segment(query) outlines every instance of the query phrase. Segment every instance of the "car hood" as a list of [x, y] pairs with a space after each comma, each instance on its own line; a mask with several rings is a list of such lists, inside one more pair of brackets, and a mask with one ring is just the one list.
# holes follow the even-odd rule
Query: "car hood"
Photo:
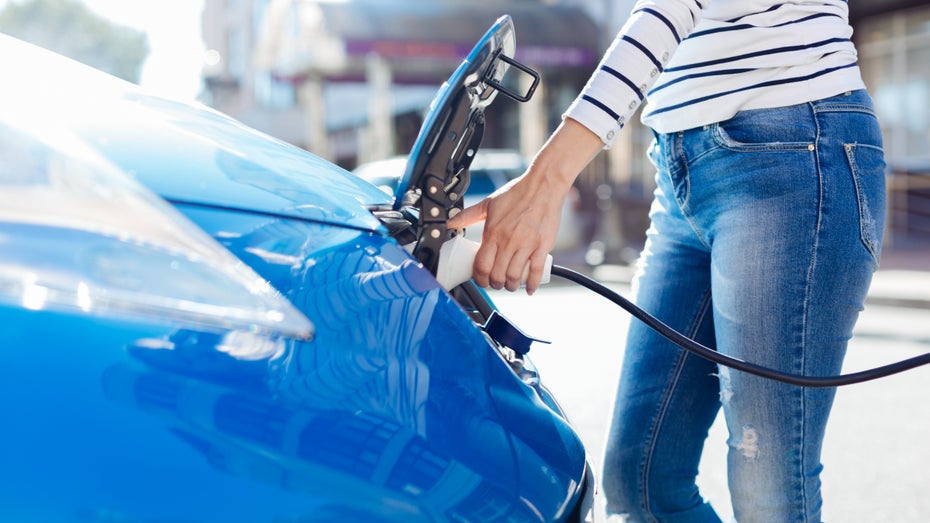
[[390, 206], [390, 197], [343, 169], [312, 154], [257, 131], [204, 106], [154, 96], [129, 83], [24, 42], [0, 34], [0, 59], [7, 78], [17, 78], [16, 82], [0, 82], [2, 99], [18, 101], [8, 111], [28, 111], [36, 123], [48, 127], [55, 126], [54, 133], [69, 141], [78, 141], [171, 202], [287, 217], [372, 231], [384, 230], [369, 209]]

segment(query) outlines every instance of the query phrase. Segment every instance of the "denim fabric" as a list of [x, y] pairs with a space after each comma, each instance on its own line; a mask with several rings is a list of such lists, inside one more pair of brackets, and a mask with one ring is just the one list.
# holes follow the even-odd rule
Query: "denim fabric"
[[[868, 93], [858, 91], [795, 106], [739, 112], [732, 120], [672, 134], [658, 134], [649, 154], [658, 171], [650, 227], [633, 288], [637, 303], [672, 327], [725, 354], [791, 373], [813, 376], [839, 374], [845, 351], [879, 258], [885, 217], [885, 180], [881, 133]], [[821, 522], [821, 445], [835, 391], [787, 385], [717, 366], [677, 348], [639, 322], [632, 322], [605, 455], [603, 483], [609, 514], [625, 514], [629, 522], [717, 522], [720, 518], [702, 498], [695, 482], [704, 441], [721, 405], [729, 432], [727, 469], [734, 516], [739, 523]]]

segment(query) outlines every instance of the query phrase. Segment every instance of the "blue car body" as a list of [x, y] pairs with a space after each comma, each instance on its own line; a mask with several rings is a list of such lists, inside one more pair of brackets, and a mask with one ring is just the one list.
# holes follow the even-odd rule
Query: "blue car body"
[[[396, 198], [313, 155], [262, 134], [207, 108], [149, 96], [135, 87], [0, 34], [0, 61], [7, 76], [0, 95], [0, 282], [0, 520], [14, 522], [259, 522], [576, 521], [585, 516], [593, 489], [582, 443], [539, 380], [528, 358], [503, 345], [483, 330], [477, 309], [494, 309], [485, 294], [441, 289], [428, 266], [393, 236], [380, 213], [397, 213]], [[512, 39], [513, 27], [505, 17], [489, 30], [466, 63]]]

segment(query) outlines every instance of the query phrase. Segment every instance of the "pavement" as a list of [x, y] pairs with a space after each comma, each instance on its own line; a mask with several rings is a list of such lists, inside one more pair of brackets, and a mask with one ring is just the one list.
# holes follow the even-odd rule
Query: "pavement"
[[874, 274], [868, 297], [867, 303], [913, 308], [930, 309], [930, 243], [914, 242], [910, 244], [883, 249], [879, 270]]

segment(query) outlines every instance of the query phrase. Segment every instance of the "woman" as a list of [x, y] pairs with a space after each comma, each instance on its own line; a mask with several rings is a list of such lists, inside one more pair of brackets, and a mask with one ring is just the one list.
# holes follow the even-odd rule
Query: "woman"
[[[586, 86], [524, 175], [507, 187], [449, 220], [449, 227], [460, 228], [485, 219], [482, 246], [475, 260], [474, 278], [478, 285], [517, 290], [525, 266], [531, 267], [526, 292], [534, 293], [558, 228], [561, 205], [575, 177], [598, 152], [611, 144], [642, 101], [648, 101], [641, 118], [656, 134], [649, 155], [658, 171], [650, 225], [633, 288], [638, 304], [678, 330], [723, 353], [783, 371], [814, 376], [837, 374], [881, 251], [884, 214], [884, 163], [880, 130], [858, 68], [846, 1], [690, 0], [640, 0]], [[681, 350], [636, 321], [630, 328], [602, 472], [608, 512], [635, 522], [720, 522], [694, 483], [705, 438], [721, 406], [729, 431], [728, 477], [734, 516], [740, 522], [819, 522], [821, 518], [820, 452], [834, 391], [794, 387], [719, 367]]]

